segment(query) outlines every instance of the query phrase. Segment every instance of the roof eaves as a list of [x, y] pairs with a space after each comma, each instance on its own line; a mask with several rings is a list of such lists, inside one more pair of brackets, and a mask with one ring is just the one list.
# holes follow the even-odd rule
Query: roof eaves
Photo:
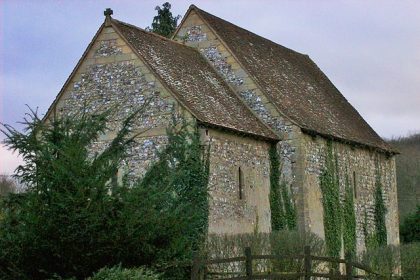
[[198, 120], [198, 124], [211, 128], [213, 128], [225, 131], [230, 131], [236, 133], [240, 135], [246, 135], [252, 137], [256, 139], [272, 142], [277, 142], [281, 140], [274, 133], [273, 137], [266, 136], [259, 134], [252, 133], [244, 131], [239, 130], [234, 128], [228, 128], [224, 126], [214, 124]]
[[356, 141], [343, 138], [328, 134], [322, 133], [319, 132], [311, 129], [305, 128], [301, 128], [301, 131], [305, 134], [309, 135], [310, 136], [319, 136], [325, 139], [330, 140], [334, 140], [334, 141], [349, 145], [353, 147], [358, 147], [365, 148], [371, 150], [375, 150], [389, 156], [399, 154], [399, 152], [391, 147], [388, 149], [381, 147], [379, 147], [375, 145], [363, 143]]

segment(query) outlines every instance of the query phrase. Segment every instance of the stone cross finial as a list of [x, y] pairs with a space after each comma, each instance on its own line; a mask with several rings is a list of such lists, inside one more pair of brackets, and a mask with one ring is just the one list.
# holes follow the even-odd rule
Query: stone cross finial
[[112, 15], [113, 14], [113, 10], [111, 8], [107, 8], [104, 12], [104, 15], [107, 17]]

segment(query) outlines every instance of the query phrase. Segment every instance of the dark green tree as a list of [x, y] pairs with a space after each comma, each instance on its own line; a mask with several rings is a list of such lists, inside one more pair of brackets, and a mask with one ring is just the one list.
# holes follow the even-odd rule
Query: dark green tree
[[9, 176], [4, 174], [1, 174], [0, 177], [0, 197], [2, 196], [6, 196], [7, 194], [16, 192], [17, 190], [16, 182]]
[[170, 37], [175, 31], [177, 26], [178, 20], [179, 20], [181, 16], [179, 15], [175, 17], [173, 16], [171, 10], [170, 12], [171, 6], [170, 2], [165, 2], [162, 6], [162, 8], [158, 6], [157, 5], [155, 9], [158, 13], [158, 15], [153, 18], [152, 27], [152, 32], [156, 33], [165, 37]]
[[406, 216], [406, 217], [401, 224], [400, 229], [400, 234], [402, 242], [406, 243], [415, 242], [420, 242], [420, 205], [417, 205], [417, 210], [409, 215]]
[[[7, 125], [3, 130], [6, 135], [5, 143], [10, 148], [19, 151], [26, 163], [18, 168], [17, 175], [28, 187], [25, 193], [8, 196], [1, 204], [0, 231], [0, 279], [49, 279], [55, 275], [83, 279], [103, 267], [120, 264], [124, 267], [148, 266], [157, 268], [172, 260], [188, 260], [204, 235], [207, 225], [207, 190], [208, 166], [195, 129], [179, 125], [168, 131], [169, 138], [166, 148], [160, 152], [158, 160], [141, 181], [128, 183], [125, 179], [121, 185], [111, 183], [116, 170], [127, 157], [127, 149], [136, 142], [130, 129], [131, 123], [138, 113], [131, 114], [124, 122], [116, 137], [100, 152], [93, 154], [90, 148], [107, 129], [108, 111], [93, 117], [89, 115], [57, 118], [48, 123], [42, 122], [34, 112], [25, 123], [26, 131], [22, 133]], [[177, 274], [186, 273], [181, 269]]]

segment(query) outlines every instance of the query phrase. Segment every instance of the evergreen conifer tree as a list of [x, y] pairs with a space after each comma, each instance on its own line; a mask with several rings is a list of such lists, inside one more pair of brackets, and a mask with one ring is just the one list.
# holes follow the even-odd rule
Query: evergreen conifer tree
[[165, 37], [169, 37], [173, 34], [176, 29], [178, 20], [179, 20], [181, 16], [179, 15], [175, 17], [173, 16], [171, 10], [170, 12], [171, 6], [170, 2], [165, 2], [162, 6], [162, 8], [158, 6], [154, 9], [158, 11], [158, 15], [153, 18], [152, 28], [152, 32], [161, 35]]

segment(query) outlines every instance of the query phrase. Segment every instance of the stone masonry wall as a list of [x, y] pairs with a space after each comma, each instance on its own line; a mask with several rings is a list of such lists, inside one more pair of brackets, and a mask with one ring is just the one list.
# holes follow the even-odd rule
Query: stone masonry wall
[[[290, 185], [297, 211], [297, 217], [298, 227], [302, 230], [311, 231], [324, 238], [322, 199], [318, 177], [325, 163], [324, 152], [326, 145], [326, 139], [316, 137], [315, 141], [309, 136], [301, 132], [300, 128], [289, 121], [275, 108], [225, 46], [194, 10], [191, 12], [183, 23], [177, 34], [177, 39], [192, 47], [196, 47], [208, 60], [219, 73], [257, 115], [283, 138], [278, 144], [282, 166], [280, 171], [283, 177]], [[388, 159], [382, 155], [362, 149], [353, 149], [347, 145], [335, 143], [339, 152], [340, 174], [344, 174], [345, 167], [349, 170], [351, 179], [356, 173], [357, 195], [355, 207], [357, 219], [357, 247], [359, 251], [363, 249], [364, 240], [362, 235], [361, 226], [364, 221], [364, 212], [366, 211], [369, 224], [368, 228], [372, 231], [372, 213], [375, 177], [374, 176], [374, 158], [379, 157], [384, 188], [384, 195], [388, 209], [386, 224], [388, 229], [388, 243], [393, 244], [398, 244], [398, 221], [396, 201], [395, 163], [393, 158]]]
[[[335, 142], [333, 142], [333, 148], [338, 158], [338, 165], [340, 181], [341, 196], [344, 197], [345, 179], [346, 173], [354, 190], [357, 239], [357, 251], [360, 252], [365, 249], [364, 243], [365, 239], [363, 229], [366, 219], [368, 232], [372, 233], [375, 226], [374, 217], [375, 189], [376, 173], [375, 162], [378, 161], [380, 170], [383, 189], [383, 195], [387, 210], [386, 221], [388, 244], [399, 244], [398, 220], [396, 186], [395, 167], [395, 161], [394, 157], [389, 158], [382, 154], [362, 148], [352, 148], [351, 146]], [[322, 196], [319, 183], [319, 177], [324, 167], [326, 158], [327, 148], [327, 141], [320, 137], [312, 137], [307, 135], [302, 139], [304, 148], [305, 157], [304, 170], [305, 176], [304, 181], [306, 197], [305, 198], [305, 221], [306, 227], [320, 236], [324, 238]]]
[[[270, 182], [269, 143], [211, 129], [207, 129], [207, 133], [202, 133], [210, 145], [210, 169], [209, 186], [210, 198], [209, 233], [218, 234], [230, 234], [249, 233], [257, 230], [260, 232], [271, 232], [271, 215], [269, 203]], [[242, 200], [239, 194], [239, 169], [240, 167], [243, 175]]]
[[[217, 37], [193, 10], [184, 21], [175, 39], [182, 41], [189, 46], [196, 47], [208, 60], [218, 72], [239, 95], [242, 99], [254, 112], [263, 121], [281, 136], [283, 140], [279, 142], [277, 146], [282, 163], [281, 168], [282, 180], [285, 180], [289, 186], [292, 193], [292, 197], [299, 210], [303, 208], [298, 206], [302, 203], [301, 179], [302, 175], [296, 172], [302, 169], [298, 167], [299, 150], [298, 149], [299, 145], [300, 129], [282, 116], [258, 87], [230, 52]], [[302, 226], [302, 213], [298, 213], [298, 223]]]
[[94, 115], [105, 110], [111, 109], [112, 113], [107, 124], [109, 128], [91, 148], [93, 154], [102, 150], [111, 142], [121, 125], [123, 120], [130, 114], [138, 109], [143, 108], [131, 127], [133, 133], [143, 132], [136, 139], [136, 143], [130, 147], [128, 157], [120, 169], [119, 174], [126, 174], [132, 179], [140, 177], [145, 174], [146, 170], [156, 158], [156, 152], [167, 142], [166, 128], [173, 114], [176, 114], [178, 109], [175, 101], [156, 79], [149, 69], [145, 66], [111, 27], [105, 27], [97, 38], [92, 47], [71, 81], [67, 86], [56, 107], [56, 112], [60, 114], [75, 115], [85, 112]]

